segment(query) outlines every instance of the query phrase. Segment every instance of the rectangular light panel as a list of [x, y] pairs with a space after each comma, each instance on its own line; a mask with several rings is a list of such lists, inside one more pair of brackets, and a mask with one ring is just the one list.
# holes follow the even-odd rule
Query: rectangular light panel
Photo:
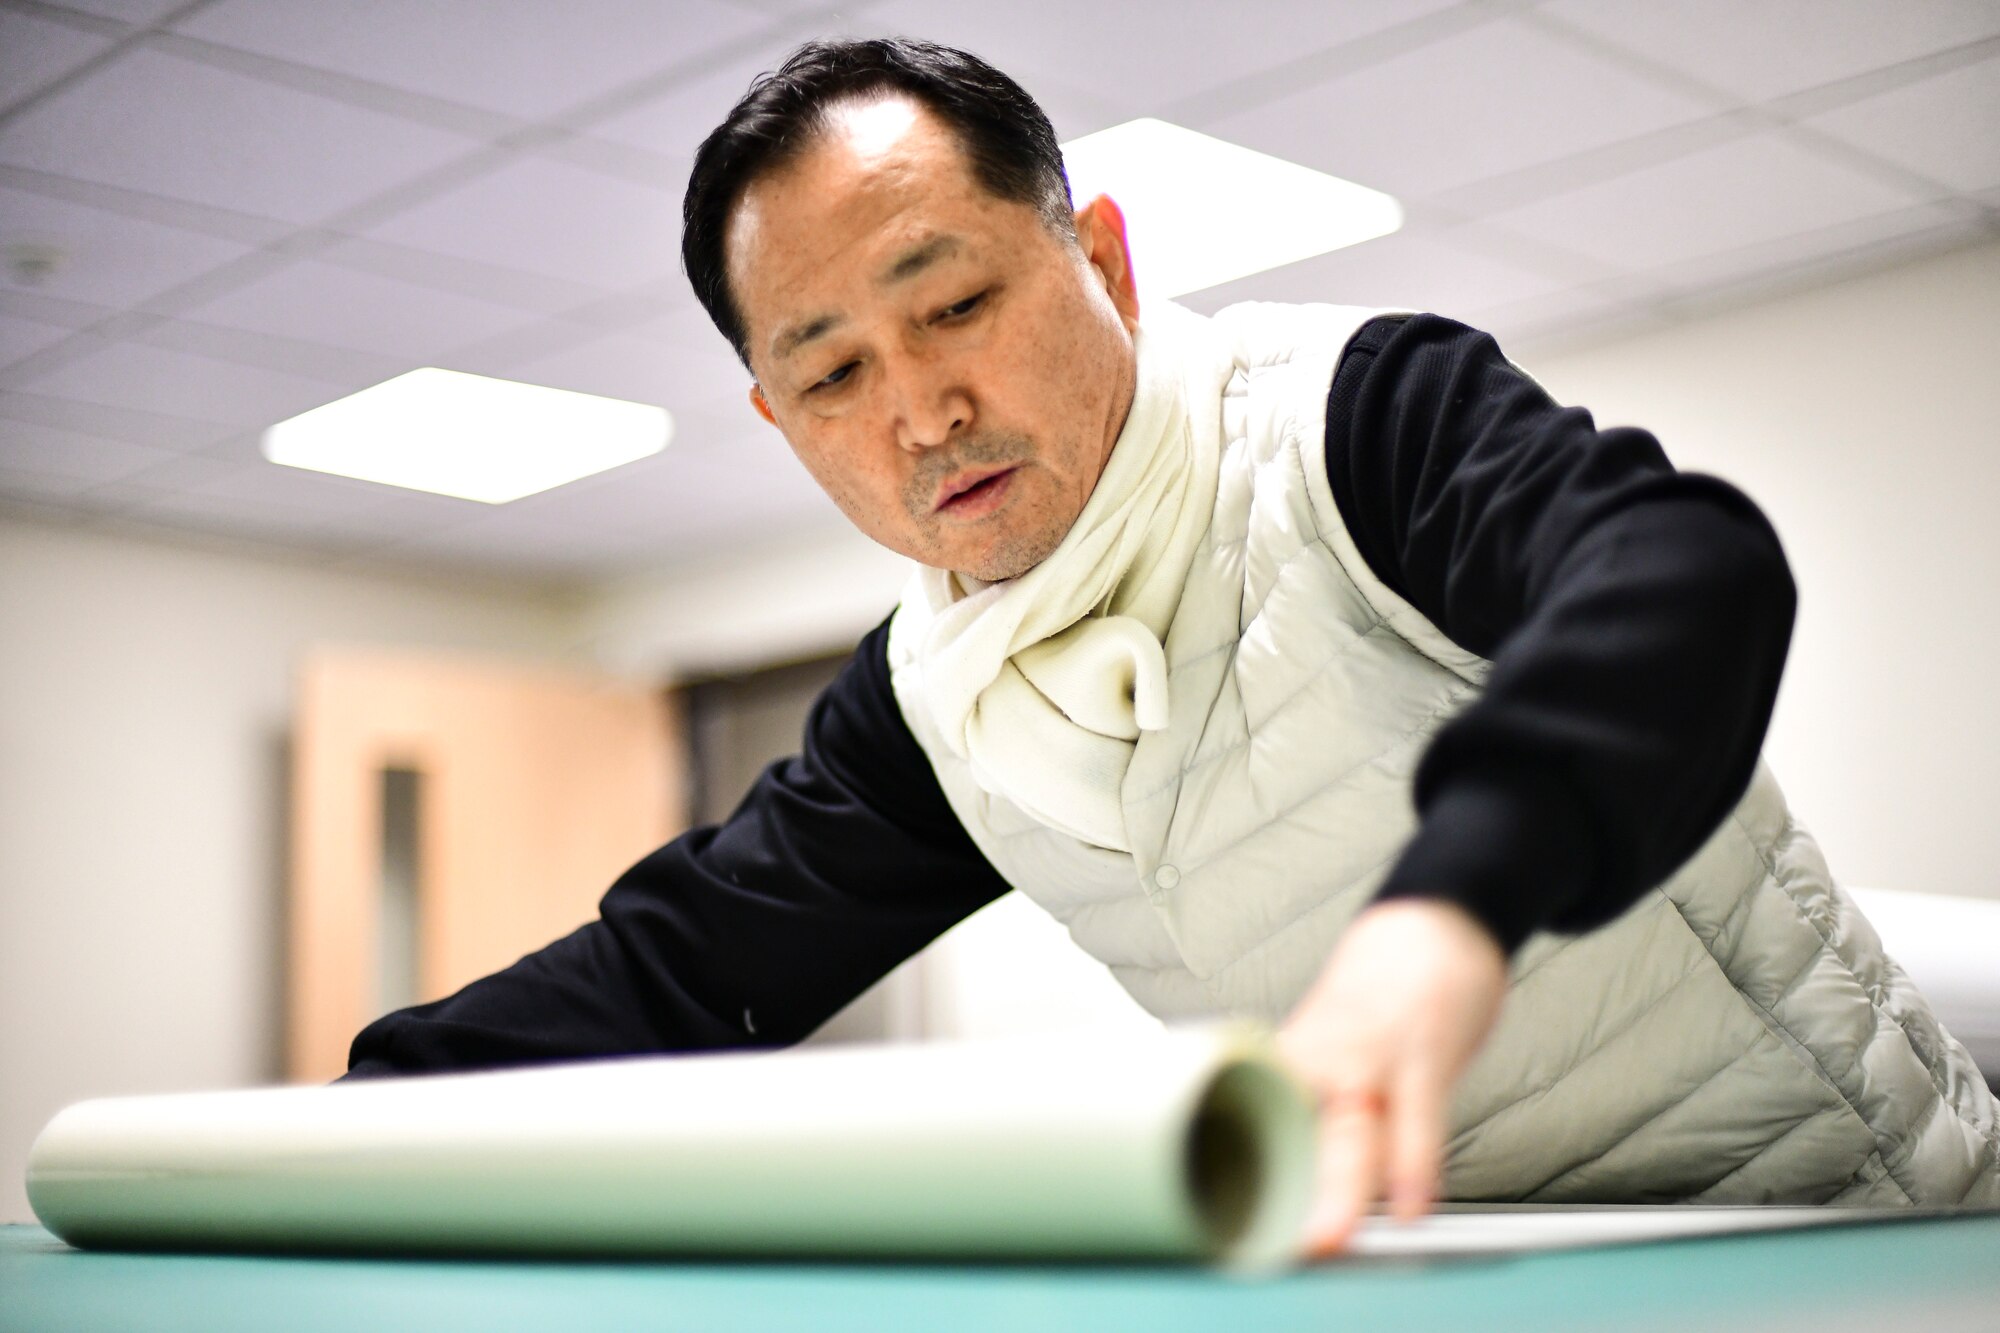
[[665, 408], [425, 366], [273, 425], [261, 437], [264, 456], [275, 463], [494, 504], [505, 503], [660, 452], [672, 435], [672, 420]]
[[1062, 146], [1073, 197], [1079, 208], [1099, 193], [1110, 195], [1126, 217], [1133, 269], [1140, 291], [1173, 298], [1388, 234], [1402, 226], [1403, 209], [1391, 195], [1156, 119], [1141, 118], [1079, 138]]

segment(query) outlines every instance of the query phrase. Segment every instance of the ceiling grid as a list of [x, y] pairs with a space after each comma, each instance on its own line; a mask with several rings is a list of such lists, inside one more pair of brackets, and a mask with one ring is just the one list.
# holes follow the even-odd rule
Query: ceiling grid
[[[818, 4], [779, 0], [378, 0], [366, 8], [301, 0], [0, 0], [0, 506], [128, 531], [206, 532], [356, 565], [471, 569], [546, 580], [604, 577], [840, 520], [741, 397], [748, 377], [702, 315], [678, 270], [679, 197], [694, 148], [752, 76], [812, 34], [902, 31], [968, 46], [1022, 80], [1068, 138], [1140, 115], [1157, 116], [1403, 195], [1410, 221], [1401, 233], [1185, 297], [1198, 310], [1248, 298], [1421, 305], [1491, 329], [1516, 356], [2000, 235], [2000, 5], [1988, 0], [1693, 0], [1661, 7], [1602, 0], [1390, 0], [1365, 6], [1292, 3], [960, 6], [921, 0]], [[499, 509], [278, 468], [257, 456], [261, 425], [425, 363], [660, 403], [678, 415], [679, 438], [661, 455]]]

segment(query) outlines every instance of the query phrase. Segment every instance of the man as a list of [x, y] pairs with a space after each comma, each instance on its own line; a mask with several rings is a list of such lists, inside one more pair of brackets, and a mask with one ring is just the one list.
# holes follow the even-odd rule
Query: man
[[771, 768], [729, 822], [676, 839], [619, 880], [595, 923], [448, 999], [379, 1020], [356, 1039], [354, 1076], [613, 1053], [791, 1042], [952, 922], [1013, 886], [1045, 905], [1152, 1011], [1168, 1019], [1231, 1011], [1279, 1021], [1282, 1051], [1323, 1100], [1321, 1201], [1311, 1245], [1338, 1249], [1371, 1199], [1414, 1216], [1441, 1190], [1472, 1198], [2000, 1202], [1994, 1099], [1831, 879], [1757, 758], [1789, 639], [1795, 592], [1775, 535], [1752, 503], [1722, 481], [1674, 472], [1652, 437], [1555, 405], [1483, 335], [1444, 319], [1317, 306], [1238, 306], [1211, 320], [1140, 296], [1117, 206], [1102, 196], [1073, 212], [1053, 131], [1019, 86], [973, 57], [922, 42], [811, 43], [747, 94], [698, 154], [685, 203], [684, 261], [697, 293], [754, 378], [750, 399], [858, 528], [920, 566], [901, 604], [816, 705], [801, 757]]

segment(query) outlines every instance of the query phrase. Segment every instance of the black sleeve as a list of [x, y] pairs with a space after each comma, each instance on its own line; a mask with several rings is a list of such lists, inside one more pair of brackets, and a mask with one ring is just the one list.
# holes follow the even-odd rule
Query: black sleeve
[[870, 634], [811, 710], [801, 754], [770, 766], [726, 823], [690, 831], [638, 862], [609, 888], [596, 921], [447, 998], [387, 1015], [365, 1028], [351, 1045], [349, 1078], [469, 1069], [633, 1053], [782, 1045], [802, 1039], [849, 1000], [948, 927], [1008, 889], [960, 826], [895, 703], [887, 672], [887, 621]]
[[1674, 470], [1654, 436], [1636, 428], [1598, 429], [1585, 409], [1559, 406], [1503, 356], [1491, 336], [1432, 314], [1371, 320], [1348, 347], [1330, 387], [1326, 463], [1335, 500], [1369, 568], [1458, 644], [1493, 661], [1484, 694], [1438, 733], [1417, 769], [1414, 795], [1421, 825], [1377, 895], [1445, 897], [1469, 909], [1511, 951], [1536, 928], [1581, 931], [1613, 919], [1699, 848], [1747, 788], [1770, 718], [1794, 620], [1797, 592], [1776, 534], [1756, 505], [1722, 479]]

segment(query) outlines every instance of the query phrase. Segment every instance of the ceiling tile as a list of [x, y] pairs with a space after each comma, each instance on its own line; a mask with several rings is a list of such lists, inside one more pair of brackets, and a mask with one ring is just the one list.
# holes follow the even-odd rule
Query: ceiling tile
[[94, 70], [0, 128], [0, 161], [298, 223], [316, 222], [455, 157], [473, 146], [467, 139], [143, 49]]
[[1699, 258], [1646, 273], [1648, 283], [1680, 300], [1725, 294], [1738, 300], [1750, 293], [1791, 288], [1835, 279], [1841, 271], [1862, 267], [1877, 267], [1969, 243], [1984, 235], [1984, 225], [1961, 205], [1929, 204], [1905, 210], [1867, 216], [1816, 230]]
[[[96, 327], [70, 331], [66, 337], [29, 352], [8, 364], [0, 365], [0, 390], [13, 391], [118, 341], [115, 337], [108, 337]], [[113, 316], [114, 321], [123, 321], [128, 316]]]
[[1652, 308], [1586, 288], [1571, 288], [1485, 311], [1475, 325], [1493, 334], [1505, 353], [1514, 357], [1533, 373], [1533, 354], [1548, 347], [1566, 345], [1601, 335], [1610, 330], [1635, 327], [1658, 319]]
[[719, 337], [710, 340], [712, 346], [689, 348], [623, 335], [597, 339], [512, 366], [507, 377], [552, 387], [665, 406], [706, 401], [734, 383], [747, 390], [751, 379]]
[[698, 146], [748, 88], [757, 74], [776, 69], [797, 41], [783, 38], [751, 49], [750, 53], [725, 58], [656, 96], [629, 109], [590, 122], [584, 129], [592, 136], [637, 147], [680, 162], [690, 162]]
[[1453, 227], [1448, 233], [1457, 247], [1506, 263], [1552, 275], [1568, 285], [1596, 284], [1620, 276], [1625, 266], [1605, 262], [1518, 232], [1488, 225], [1486, 220], [1495, 214], [1488, 212], [1478, 220]]
[[1704, 255], [1771, 241], [1876, 214], [1903, 210], [1921, 201], [1896, 188], [1796, 147], [1776, 133], [1737, 141], [1667, 163], [1491, 216], [1486, 223], [1632, 271], [1648, 270]]
[[1295, 0], [1240, 0], [1234, 4], [1176, 5], [1170, 15], [1110, 4], [1077, 4], [1067, 0], [1037, 0], [1005, 5], [939, 5], [930, 0], [890, 0], [867, 10], [866, 21], [883, 32], [901, 32], [970, 50], [1008, 74], [1039, 98], [1038, 75], [1147, 115], [1166, 103], [1285, 64], [1304, 53], [1333, 47], [1446, 7], [1454, 0], [1394, 0], [1365, 4], [1299, 3]]
[[724, 513], [741, 515], [747, 521], [762, 522], [765, 517], [787, 521], [799, 517], [846, 521], [774, 428], [750, 420], [745, 410], [746, 425], [726, 439], [697, 451], [691, 450], [681, 459], [690, 492], [702, 506], [712, 506]]
[[[173, 31], [156, 31], [145, 37], [143, 48], [311, 96], [433, 128], [487, 144], [521, 132], [526, 123], [512, 117], [310, 65], [272, 57]], [[200, 9], [213, 0], [202, 0], [189, 9]]]
[[[297, 257], [275, 248], [260, 248], [248, 252], [216, 268], [188, 280], [141, 303], [133, 313], [151, 316], [177, 316], [186, 310], [260, 279], [294, 262]], [[319, 234], [307, 232], [298, 235], [306, 236]]]
[[165, 317], [124, 335], [130, 341], [324, 383], [334, 392], [345, 392], [382, 381], [414, 368], [410, 358], [375, 352], [363, 351], [191, 320]]
[[548, 319], [528, 323], [453, 349], [439, 359], [444, 368], [504, 378], [519, 377], [521, 366], [603, 337], [603, 331], [596, 327], [561, 319]]
[[[2000, 56], [1969, 65], [1811, 118], [1805, 124], [1891, 160], [1958, 191], [1973, 192], [2000, 185]], [[2000, 3], [1991, 8], [2000, 17]]]
[[652, 190], [545, 159], [527, 158], [510, 163], [465, 186], [411, 208], [366, 233], [386, 241], [509, 268], [530, 270], [607, 291], [675, 272], [679, 263], [679, 197], [668, 189]]
[[463, 296], [476, 301], [493, 303], [537, 314], [554, 315], [579, 304], [602, 296], [595, 288], [517, 269], [472, 261], [372, 239], [349, 236], [313, 253], [318, 262], [373, 274], [416, 287]]
[[[794, 34], [723, 61], [651, 99], [630, 108], [583, 124], [589, 136], [638, 147], [682, 164], [670, 184], [677, 194], [685, 190], [686, 172], [700, 143], [722, 120], [759, 74], [776, 69], [798, 43]], [[1032, 80], [1025, 83], [1061, 139], [1101, 129], [1137, 113], [1105, 98], [1049, 81]], [[871, 24], [865, 14], [858, 20], [835, 17], [832, 29], [814, 34], [820, 36], [872, 35], [894, 29]]]
[[176, 25], [176, 30], [214, 42], [535, 121], [767, 26], [770, 20], [717, 0], [569, 0], [553, 5], [529, 0], [389, 0], [331, 5], [315, 0], [221, 0]]
[[527, 316], [511, 307], [429, 289], [345, 267], [309, 260], [293, 263], [272, 274], [185, 312], [202, 321], [269, 335], [373, 352], [420, 362], [437, 357], [449, 349], [527, 322]]
[[12, 471], [40, 473], [74, 480], [79, 488], [121, 479], [177, 456], [172, 451], [84, 435], [23, 422], [0, 420], [0, 467]]
[[776, 427], [762, 420], [748, 401], [747, 385], [694, 401], [683, 408], [675, 409], [675, 439], [671, 447], [678, 456], [763, 457], [766, 447], [774, 454], [787, 457], [790, 453]]
[[1556, 278], [1453, 246], [1449, 232], [1427, 234], [1397, 233], [1194, 294], [1182, 303], [1209, 313], [1235, 301], [1323, 302], [1417, 309], [1461, 317], [1484, 308], [1556, 290], [1561, 284]]
[[77, 507], [96, 514], [106, 514], [118, 512], [136, 505], [148, 503], [165, 497], [169, 492], [156, 487], [136, 484], [120, 480], [94, 486], [76, 500]]
[[[1989, 55], [2000, 21], [1991, 2], [1815, 0], [1690, 0], [1678, 7], [1500, 0], [1175, 7], [854, 3], [832, 13], [822, 0], [588, 0], [548, 7], [517, 0], [216, 0], [189, 13], [185, 61], [168, 38], [146, 40], [0, 126], [0, 241], [47, 240], [70, 253], [70, 265], [33, 289], [0, 281], [0, 367], [18, 351], [21, 389], [0, 393], [0, 498], [161, 533], [227, 532], [265, 545], [391, 565], [586, 579], [846, 522], [742, 396], [748, 378], [686, 290], [678, 268], [678, 211], [690, 154], [758, 72], [775, 66], [807, 31], [912, 31], [968, 45], [1022, 80], [1066, 137], [1177, 106], [1197, 127], [1414, 197], [1408, 231], [1187, 298], [1198, 309], [1242, 299], [1320, 299], [1436, 309], [1496, 333], [1511, 353], [1614, 335], [1773, 283], [1806, 281], [1968, 238], [2000, 209]], [[268, 420], [347, 392], [352, 375], [420, 360], [668, 405], [678, 434], [663, 454], [499, 508], [268, 465], [256, 443]], [[1848, 144], [1985, 199], [1987, 214], [1924, 202], [1872, 178]], [[494, 124], [551, 114], [562, 143], [481, 146]], [[0, 76], [24, 57], [9, 36], [48, 23], [46, 11], [0, 3]], [[1763, 110], [1726, 111], [1735, 96], [1787, 97], [1776, 109], [1811, 131], [1767, 132]], [[83, 0], [79, 8], [150, 20], [180, 0]], [[367, 111], [442, 109], [458, 136]]]
[[727, 349], [728, 344], [691, 291], [684, 291], [664, 312], [627, 327], [624, 331], [633, 335], [698, 346], [710, 340]]
[[73, 331], [67, 327], [53, 325], [9, 315], [0, 314], [0, 366], [8, 365], [70, 336]]
[[1479, 26], [1261, 107], [1200, 126], [1205, 132], [1411, 200], [1716, 113], [1713, 104], [1635, 79], [1631, 72], [1512, 19]]
[[170, 455], [143, 469], [122, 478], [112, 486], [143, 488], [163, 494], [192, 491], [241, 469], [241, 463], [192, 453]]
[[0, 500], [29, 502], [60, 505], [65, 513], [78, 513], [86, 509], [79, 498], [93, 486], [90, 481], [58, 473], [18, 469], [9, 466], [4, 454], [0, 454]]
[[[0, 188], [0, 245], [26, 244], [52, 247], [60, 256], [53, 270], [26, 289], [42, 294], [120, 307], [134, 305], [248, 252], [246, 246], [19, 190]], [[9, 270], [1, 281], [15, 290], [24, 287]]]
[[698, 503], [698, 498], [690, 493], [687, 460], [671, 444], [663, 452], [514, 501], [494, 512], [542, 525], [567, 524], [627, 532], [655, 524], [661, 515]]
[[47, 295], [33, 286], [0, 285], [0, 311], [40, 323], [49, 324], [72, 330], [82, 330], [128, 316], [113, 307]]
[[32, 378], [19, 387], [30, 393], [226, 426], [266, 426], [338, 397], [343, 391], [339, 386], [214, 360], [200, 355], [120, 342]]
[[1432, 197], [1417, 213], [1474, 219], [1552, 195], [1640, 170], [1740, 138], [1769, 131], [1773, 124], [1768, 114], [1745, 108], [1619, 140], [1613, 143], [1483, 179]]
[[[778, 17], [788, 17], [808, 14], [818, 17], [815, 11], [824, 12], [825, 0], [733, 0], [739, 7]], [[848, 20], [848, 11], [867, 8], [873, 0], [849, 0], [840, 11], [825, 20], [831, 24]]]
[[36, 94], [111, 46], [112, 39], [76, 30], [70, 26], [10, 10], [0, 10], [0, 91], [0, 106], [10, 106]]
[[243, 502], [178, 491], [119, 508], [120, 519], [247, 539], [285, 547], [305, 546], [314, 549], [341, 552], [364, 549], [382, 541], [378, 533], [356, 533], [317, 515], [264, 503]]
[[[369, 513], [368, 524], [379, 523], [384, 531], [400, 535], [416, 532], [443, 532], [491, 513], [491, 506], [462, 498], [375, 483], [356, 483], [375, 492], [374, 506]], [[326, 480], [353, 480], [330, 477]]]
[[644, 337], [657, 336], [650, 330], [683, 321], [688, 309], [696, 309], [686, 277], [677, 272], [650, 284], [636, 284], [573, 306], [564, 312], [565, 319], [596, 328], [603, 332], [618, 332]]
[[438, 532], [490, 514], [490, 507], [474, 501], [419, 493], [397, 487], [272, 463], [259, 457], [247, 465], [234, 466], [188, 488], [188, 494], [215, 502], [246, 506], [265, 505], [354, 533], [387, 536], [413, 531]]
[[1672, 4], [1635, 4], [1628, 0], [1553, 0], [1536, 11], [1613, 42], [1642, 57], [1668, 64], [1696, 79], [1750, 101], [1768, 100], [2000, 33], [2000, 6], [1989, 0], [1898, 0], [1893, 5], [1874, 0], [1677, 0]]
[[211, 422], [191, 420], [149, 411], [17, 390], [0, 391], [0, 423], [18, 422], [177, 451], [199, 450], [213, 446], [233, 433], [231, 427]]
[[61, 0], [63, 7], [102, 17], [120, 20], [133, 25], [149, 25], [168, 12], [183, 7], [185, 0]]
[[189, 489], [192, 493], [252, 503], [270, 503], [312, 514], [355, 531], [387, 536], [441, 532], [492, 514], [493, 506], [460, 498], [274, 464], [261, 457], [254, 434], [212, 454], [242, 465]]
[[595, 532], [601, 536], [600, 552], [657, 562], [805, 526], [846, 522], [773, 432], [769, 438], [748, 435], [705, 450], [683, 450], [677, 442], [660, 455], [513, 502], [472, 526], [454, 531], [453, 540], [438, 545], [464, 553], [503, 549], [511, 539], [524, 551], [548, 532]]
[[285, 224], [227, 208], [190, 202], [64, 175], [0, 163], [0, 187], [129, 219], [154, 223], [170, 229], [254, 247], [277, 244], [293, 232]]

